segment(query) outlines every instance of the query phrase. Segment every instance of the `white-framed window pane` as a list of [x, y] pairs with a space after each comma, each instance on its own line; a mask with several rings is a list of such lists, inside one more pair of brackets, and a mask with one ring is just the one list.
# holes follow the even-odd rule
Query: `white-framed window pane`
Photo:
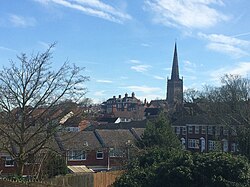
[[180, 127], [176, 127], [176, 134], [179, 135], [180, 133]]
[[103, 159], [104, 156], [103, 151], [97, 151], [96, 154], [96, 159]]
[[188, 134], [192, 134], [193, 132], [193, 126], [189, 126], [188, 129]]
[[195, 134], [199, 134], [199, 131], [200, 127], [199, 126], [195, 126]]
[[109, 157], [123, 157], [124, 154], [122, 150], [120, 149], [114, 148], [110, 148], [109, 151]]
[[232, 143], [231, 146], [231, 152], [236, 152], [237, 151], [237, 147], [236, 143]]
[[215, 135], [219, 136], [220, 134], [220, 126], [216, 126], [215, 129]]
[[84, 151], [80, 150], [71, 150], [68, 152], [68, 156], [69, 160], [86, 160], [86, 153]]
[[12, 157], [11, 156], [7, 156], [5, 159], [5, 167], [13, 167], [14, 165], [14, 161]]
[[199, 148], [199, 139], [188, 139], [188, 148], [192, 148], [197, 149]]
[[216, 149], [216, 141], [210, 140], [208, 140], [208, 149], [211, 151]]
[[213, 134], [213, 127], [212, 126], [208, 126], [208, 134], [211, 135]]
[[228, 135], [228, 128], [227, 127], [223, 127], [223, 135]]
[[202, 126], [202, 134], [206, 134], [206, 126]]
[[182, 127], [182, 135], [186, 135], [186, 127]]

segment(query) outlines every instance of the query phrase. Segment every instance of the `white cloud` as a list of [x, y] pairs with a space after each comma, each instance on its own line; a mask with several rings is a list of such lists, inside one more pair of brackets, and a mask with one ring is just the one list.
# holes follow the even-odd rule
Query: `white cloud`
[[128, 63], [135, 64], [140, 64], [142, 63], [138, 60], [134, 59], [130, 59], [129, 61], [128, 59]]
[[145, 6], [147, 10], [151, 10], [154, 14], [154, 20], [155, 22], [169, 26], [176, 26], [174, 27], [183, 26], [189, 28], [207, 28], [215, 25], [219, 22], [228, 20], [229, 18], [228, 16], [220, 12], [213, 7], [211, 5], [223, 6], [223, 1], [221, 0], [165, 0], [145, 0]]
[[241, 62], [231, 67], [224, 67], [216, 70], [210, 73], [210, 76], [213, 81], [219, 81], [222, 76], [226, 74], [240, 75], [244, 77], [250, 74], [250, 62]]
[[156, 75], [152, 77], [159, 80], [163, 80], [166, 79], [166, 78], [159, 76]]
[[41, 45], [44, 49], [48, 49], [50, 46], [51, 45], [47, 43], [42, 41], [38, 41], [38, 44]]
[[184, 70], [187, 72], [191, 73], [195, 73], [196, 72], [196, 68], [197, 68], [196, 64], [191, 62], [187, 60], [185, 61], [184, 62]]
[[17, 51], [13, 49], [2, 46], [0, 46], [0, 50], [8, 51], [17, 53]]
[[46, 2], [44, 2], [40, 0], [34, 0], [43, 4], [49, 5], [50, 3], [54, 3], [65, 7], [77, 10], [89, 15], [97, 17], [114, 22], [118, 23], [122, 23], [126, 20], [129, 20], [133, 18], [128, 14], [121, 11], [109, 5], [104, 3], [99, 0], [46, 0]]
[[112, 83], [114, 81], [108, 80], [103, 80], [99, 79], [101, 80], [96, 80], [96, 82], [101, 83]]
[[94, 92], [94, 96], [96, 96], [100, 97], [105, 96], [105, 94], [106, 90], [100, 90], [102, 91], [98, 91]]
[[142, 72], [147, 72], [150, 67], [151, 69], [151, 66], [149, 65], [144, 64], [140, 64], [140, 65], [131, 66], [131, 69], [136, 71], [139, 72], [144, 73]]
[[245, 40], [242, 40], [237, 38], [224, 35], [220, 34], [209, 34], [209, 35], [202, 33], [198, 33], [198, 36], [209, 41], [208, 45], [207, 43], [207, 48], [218, 52], [224, 53], [237, 58], [240, 57], [244, 56], [248, 54], [244, 49], [246, 47], [250, 45], [250, 42]]
[[36, 24], [36, 19], [32, 17], [27, 17], [19, 16], [14, 14], [10, 14], [9, 16], [9, 20], [12, 25], [16, 27], [24, 27], [35, 26]]
[[141, 46], [146, 47], [151, 47], [151, 45], [147, 43], [141, 43]]
[[132, 92], [141, 92], [146, 93], [157, 92], [161, 91], [161, 88], [157, 87], [140, 86], [129, 86], [125, 87], [122, 88], [130, 89]]

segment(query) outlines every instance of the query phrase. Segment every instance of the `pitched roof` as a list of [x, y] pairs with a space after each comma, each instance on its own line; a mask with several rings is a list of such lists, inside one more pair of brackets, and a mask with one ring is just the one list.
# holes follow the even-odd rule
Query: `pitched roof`
[[128, 143], [132, 143], [136, 141], [135, 137], [132, 134], [128, 129], [122, 129], [110, 130], [100, 129], [96, 129], [95, 132], [100, 140], [104, 147], [125, 147]]
[[131, 128], [131, 131], [133, 135], [134, 135], [137, 140], [140, 140], [145, 130], [145, 128]]
[[92, 131], [81, 131], [79, 132], [64, 132], [58, 133], [58, 139], [59, 143], [65, 152], [65, 150], [72, 150], [76, 149], [77, 150], [81, 149], [82, 150], [94, 150], [102, 147], [102, 146], [95, 135], [96, 134]]

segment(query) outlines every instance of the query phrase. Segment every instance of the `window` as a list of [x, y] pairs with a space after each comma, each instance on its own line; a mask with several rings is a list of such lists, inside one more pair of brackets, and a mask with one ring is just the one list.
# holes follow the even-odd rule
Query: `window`
[[215, 135], [220, 136], [220, 126], [216, 126], [215, 129]]
[[237, 134], [236, 130], [237, 130], [235, 126], [232, 126], [231, 129], [231, 134], [234, 136], [238, 135]]
[[109, 151], [109, 157], [123, 157], [123, 151], [120, 149], [110, 148]]
[[176, 134], [179, 135], [180, 133], [180, 127], [176, 127]]
[[209, 135], [213, 135], [213, 127], [212, 126], [208, 126], [208, 133]]
[[103, 159], [103, 151], [97, 151], [96, 154], [96, 159]]
[[232, 143], [231, 146], [231, 152], [236, 152], [237, 151], [237, 147], [236, 143]]
[[13, 167], [14, 165], [14, 161], [11, 156], [7, 156], [5, 159], [5, 167]]
[[223, 127], [223, 135], [228, 135], [228, 129], [225, 127]]
[[208, 149], [211, 151], [216, 149], [216, 141], [210, 140], [208, 140]]
[[80, 150], [71, 150], [68, 152], [68, 156], [69, 160], [86, 160], [86, 155], [84, 151]]
[[202, 134], [206, 134], [206, 126], [202, 126]]
[[183, 127], [182, 130], [182, 135], [186, 135], [186, 127]]
[[188, 128], [188, 134], [192, 134], [193, 132], [193, 128], [194, 127], [190, 126]]
[[228, 141], [224, 139], [222, 140], [223, 144], [223, 152], [228, 152]]
[[199, 148], [199, 140], [197, 139], [188, 139], [188, 148], [192, 148], [197, 149]]
[[199, 134], [199, 128], [200, 130], [199, 126], [195, 126], [195, 134]]

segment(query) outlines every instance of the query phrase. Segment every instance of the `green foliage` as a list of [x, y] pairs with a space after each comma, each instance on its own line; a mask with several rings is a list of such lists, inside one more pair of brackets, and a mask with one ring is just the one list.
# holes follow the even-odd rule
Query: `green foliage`
[[243, 187], [248, 185], [250, 181], [250, 166], [247, 159], [244, 157], [232, 155], [225, 153], [211, 152], [213, 153], [197, 154], [192, 155], [190, 152], [178, 151], [171, 151], [164, 149], [155, 149], [149, 151], [132, 162], [127, 172], [116, 181], [115, 186], [125, 186], [130, 187], [134, 186], [139, 187], [155, 186], [178, 187], [186, 186], [199, 187], [203, 186], [208, 187]]
[[59, 175], [64, 175], [68, 173], [68, 171], [65, 158], [63, 156], [53, 152], [50, 152], [48, 156], [47, 161], [45, 164], [46, 170], [46, 174], [48, 178], [50, 178]]
[[161, 113], [157, 119], [154, 122], [148, 121], [147, 125], [142, 138], [141, 141], [138, 142], [139, 147], [144, 148], [148, 148], [156, 146], [160, 147], [169, 148], [175, 148], [179, 149], [181, 148], [181, 144], [177, 137], [174, 133], [170, 124], [166, 117], [165, 118], [164, 113]]

